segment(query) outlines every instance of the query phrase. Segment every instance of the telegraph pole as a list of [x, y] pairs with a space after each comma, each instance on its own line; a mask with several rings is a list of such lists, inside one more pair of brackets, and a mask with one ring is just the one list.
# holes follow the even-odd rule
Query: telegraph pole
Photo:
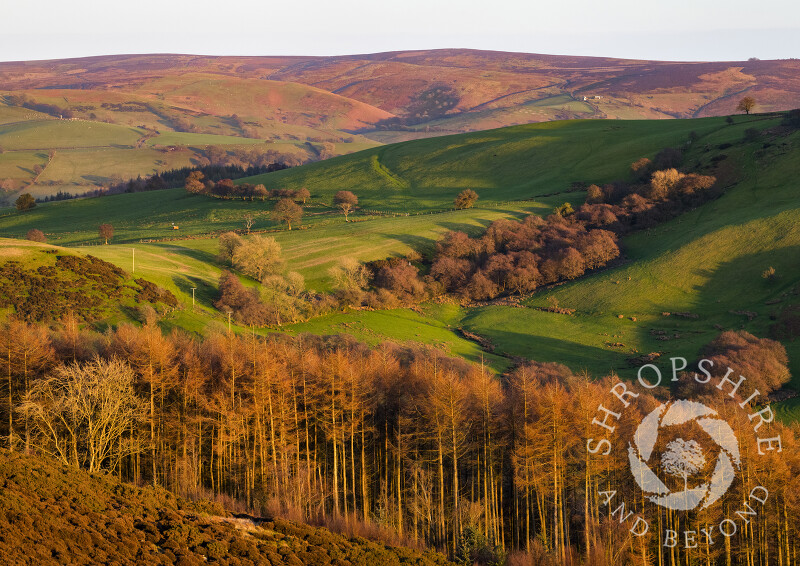
[[195, 293], [196, 287], [193, 287], [191, 288], [192, 292], [192, 305], [194, 311], [195, 303]]

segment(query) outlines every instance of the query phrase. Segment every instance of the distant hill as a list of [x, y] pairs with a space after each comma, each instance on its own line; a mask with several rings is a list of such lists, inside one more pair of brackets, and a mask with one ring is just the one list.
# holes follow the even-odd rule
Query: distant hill
[[368, 566], [379, 564], [390, 566], [410, 565], [429, 566], [448, 564], [442, 555], [390, 546], [360, 538], [347, 538], [324, 529], [274, 518], [236, 517], [219, 505], [205, 501], [193, 502], [176, 496], [165, 490], [151, 487], [141, 488], [122, 482], [107, 474], [91, 474], [41, 458], [27, 456], [2, 449], [0, 453], [0, 483], [2, 490], [0, 501], [0, 564], [115, 564], [134, 565], [179, 564], [185, 566], [213, 564], [280, 566], [298, 564], [346, 564]]
[[[241, 163], [246, 152], [269, 154], [291, 165], [346, 154], [379, 144], [537, 122], [581, 118], [650, 119], [720, 116], [734, 113], [738, 101], [745, 95], [755, 97], [759, 113], [800, 107], [800, 60], [724, 62], [666, 62], [447, 49], [329, 57], [226, 57], [179, 55], [122, 55], [60, 60], [0, 63], [0, 201], [10, 201], [23, 191], [42, 198], [61, 191], [78, 195], [132, 177], [202, 163], [208, 146], [224, 147], [223, 161]], [[81, 125], [65, 127], [51, 123], [58, 119], [78, 121]]]
[[[699, 117], [733, 113], [739, 95], [755, 96], [762, 112], [800, 107], [800, 59], [727, 62], [671, 62], [482, 51], [463, 49], [443, 49], [329, 57], [223, 57], [180, 55], [119, 55], [65, 60], [0, 63], [0, 80], [4, 90], [69, 89], [135, 92], [154, 90], [147, 85], [158, 85], [166, 93], [181, 89], [183, 84], [196, 83], [198, 72], [210, 76], [289, 82], [309, 85], [420, 123], [434, 122], [443, 116], [470, 113], [473, 121], [480, 121], [485, 111], [526, 106], [529, 113], [506, 117], [504, 125], [564, 117], [588, 116], [618, 118]], [[565, 95], [578, 106], [561, 100], [545, 111], [534, 103]], [[239, 92], [229, 89], [226, 104], [235, 104]], [[371, 117], [378, 120], [383, 117], [373, 112]]]

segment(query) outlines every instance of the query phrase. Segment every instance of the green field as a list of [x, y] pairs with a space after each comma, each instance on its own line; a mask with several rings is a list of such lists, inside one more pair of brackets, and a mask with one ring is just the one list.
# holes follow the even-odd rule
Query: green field
[[[271, 187], [309, 188], [313, 194], [301, 229], [270, 232], [281, 244], [288, 269], [302, 273], [310, 290], [330, 290], [328, 271], [343, 256], [369, 261], [417, 250], [427, 254], [443, 230], [456, 229], [476, 233], [496, 218], [546, 213], [565, 200], [578, 204], [585, 198], [582, 192], [567, 192], [573, 181], [602, 182], [626, 176], [629, 163], [667, 146], [684, 145], [692, 131], [697, 133], [684, 162], [699, 170], [721, 160], [733, 182], [724, 196], [653, 229], [625, 237], [623, 262], [614, 267], [555, 288], [541, 290], [518, 306], [424, 305], [417, 310], [363, 311], [331, 314], [279, 330], [295, 333], [348, 333], [372, 344], [387, 339], [427, 343], [472, 360], [483, 358], [495, 369], [507, 368], [511, 356], [563, 363], [592, 375], [630, 374], [634, 356], [651, 352], [692, 357], [722, 329], [745, 329], [759, 336], [769, 335], [770, 318], [800, 290], [800, 208], [796, 199], [795, 174], [800, 134], [778, 136], [767, 132], [751, 143], [742, 142], [745, 128], [771, 129], [778, 119], [753, 116], [728, 125], [721, 119], [632, 122], [590, 121], [540, 124], [410, 142], [366, 151], [252, 179]], [[135, 247], [138, 273], [172, 290], [187, 307], [167, 323], [198, 331], [227, 321], [211, 307], [222, 266], [215, 261], [216, 241], [204, 235], [243, 227], [243, 215], [254, 212], [257, 230], [278, 230], [268, 215], [272, 202], [220, 200], [172, 190], [48, 204], [23, 214], [9, 211], [0, 216], [0, 236], [21, 237], [29, 228], [42, 228], [57, 245], [97, 244], [97, 224], [112, 221], [117, 233], [112, 244], [83, 250], [129, 269]], [[349, 224], [328, 205], [333, 191], [350, 189], [360, 196], [361, 210]], [[448, 211], [454, 193], [468, 186], [481, 195], [477, 209]], [[551, 296], [576, 313], [571, 316], [538, 311]], [[793, 400], [778, 404], [782, 418], [800, 418], [800, 403]], [[493, 346], [491, 354], [460, 334], [460, 328], [487, 338]], [[792, 374], [800, 377], [800, 347], [788, 342]], [[173, 238], [179, 234], [196, 238], [150, 243], [141, 240]], [[779, 278], [766, 281], [761, 273], [772, 265]], [[196, 287], [197, 306], [191, 310], [191, 287]], [[692, 312], [694, 319], [662, 313]], [[382, 210], [384, 215], [368, 216], [370, 210]]]
[[532, 124], [479, 132], [426, 139], [382, 147], [245, 180], [249, 182], [262, 182], [269, 188], [307, 188], [316, 196], [330, 200], [336, 191], [346, 189], [358, 194], [362, 208], [389, 211], [411, 211], [450, 208], [457, 193], [467, 188], [477, 191], [482, 201], [499, 202], [566, 192], [573, 182], [605, 182], [626, 177], [630, 163], [642, 156], [651, 156], [661, 149], [684, 145], [693, 131], [700, 137], [700, 144], [716, 132], [725, 131], [724, 136], [739, 138], [750, 121], [760, 121], [764, 118], [750, 117], [729, 128], [721, 117], [698, 120], [646, 121], [569, 121]]
[[57, 149], [68, 149], [84, 147], [104, 147], [115, 146], [132, 148], [144, 134], [144, 130], [99, 122], [75, 120], [52, 120], [34, 120], [0, 126], [0, 142], [6, 150]]
[[30, 120], [36, 120], [53, 119], [45, 114], [25, 108], [19, 107], [11, 107], [0, 103], [0, 124], [8, 124]]
[[[145, 116], [154, 117], [148, 113], [132, 113], [128, 121], [126, 113], [113, 113], [97, 108], [104, 120], [116, 119], [122, 123], [106, 123], [97, 119], [60, 120], [25, 108], [0, 105], [0, 181], [7, 191], [0, 194], [0, 204], [10, 204], [20, 193], [27, 192], [40, 199], [61, 191], [77, 195], [120, 181], [196, 164], [200, 153], [210, 145], [226, 147], [231, 150], [244, 149], [262, 152], [273, 151], [300, 161], [318, 158], [323, 149], [322, 143], [305, 141], [307, 136], [313, 139], [343, 139], [342, 133], [299, 126], [288, 126], [263, 132], [265, 138], [253, 139], [236, 135], [179, 132], [166, 130], [167, 125], [148, 121]], [[361, 136], [347, 136], [351, 143], [336, 142], [327, 148], [335, 155], [343, 155], [374, 147], [378, 144]], [[217, 117], [200, 115], [192, 118], [196, 126], [208, 121], [207, 129], [219, 130], [219, 125], [212, 123]], [[145, 138], [153, 133], [140, 128], [128, 126], [125, 122], [145, 125], [159, 129], [159, 135]], [[62, 104], [64, 98], [43, 98], [39, 95], [40, 100]], [[37, 166], [46, 168], [38, 177], [34, 170]]]

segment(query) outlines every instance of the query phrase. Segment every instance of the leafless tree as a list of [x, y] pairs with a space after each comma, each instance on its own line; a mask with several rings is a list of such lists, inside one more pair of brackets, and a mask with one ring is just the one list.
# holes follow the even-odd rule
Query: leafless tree
[[302, 217], [303, 211], [301, 206], [297, 204], [291, 199], [287, 198], [283, 198], [277, 202], [271, 214], [273, 220], [287, 224], [289, 230], [292, 230], [292, 223], [299, 223]]
[[127, 364], [117, 359], [105, 360], [97, 358], [86, 364], [75, 363], [58, 366], [51, 375], [36, 382], [18, 410], [29, 418], [36, 430], [38, 447], [67, 464], [84, 467], [93, 472], [106, 467], [112, 470], [123, 457], [139, 449], [124, 436], [143, 414], [143, 407], [134, 390], [134, 372]]

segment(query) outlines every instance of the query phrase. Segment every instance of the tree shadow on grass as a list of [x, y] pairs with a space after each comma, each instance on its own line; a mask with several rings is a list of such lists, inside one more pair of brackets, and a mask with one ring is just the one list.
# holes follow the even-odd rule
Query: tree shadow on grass
[[154, 247], [194, 259], [198, 261], [223, 269], [226, 267], [219, 264], [216, 255], [210, 252], [167, 243], [154, 244]]
[[467, 233], [469, 235], [473, 236], [482, 234], [492, 222], [491, 220], [476, 218], [477, 225], [473, 223], [465, 223], [442, 221], [437, 222], [437, 225], [451, 231], [458, 231]]
[[398, 234], [381, 234], [386, 237], [394, 239], [402, 243], [407, 245], [422, 255], [429, 256], [435, 251], [436, 240], [432, 238], [404, 233]]
[[195, 301], [198, 306], [201, 305], [207, 307], [211, 307], [213, 303], [217, 298], [217, 289], [207, 281], [197, 277], [181, 275], [174, 275], [172, 280], [178, 290], [188, 296], [187, 306], [191, 307], [192, 288], [195, 288]]
[[[777, 315], [784, 306], [799, 301], [793, 291], [800, 281], [800, 267], [795, 259], [800, 256], [800, 246], [794, 245], [740, 256], [711, 269], [701, 265], [690, 265], [683, 268], [688, 272], [708, 278], [705, 284], [694, 290], [691, 302], [679, 299], [674, 302], [653, 300], [652, 312], [646, 313], [656, 318], [649, 324], [637, 326], [637, 340], [643, 349], [642, 353], [661, 352], [664, 359], [671, 356], [685, 357], [690, 364], [698, 359], [703, 348], [722, 332], [743, 330], [761, 338], [771, 337], [772, 317]], [[800, 359], [790, 356], [789, 367], [794, 378], [789, 387], [800, 388]], [[764, 279], [763, 272], [770, 267], [775, 267], [777, 279]], [[673, 277], [680, 278], [682, 269], [677, 266]], [[661, 313], [670, 313], [667, 317]]]
[[99, 185], [110, 181], [112, 178], [98, 175], [84, 175], [80, 177], [85, 180], [94, 184]]
[[494, 352], [498, 354], [538, 361], [560, 363], [567, 366], [574, 372], [588, 371], [592, 377], [601, 377], [616, 372], [626, 371], [630, 366], [628, 359], [632, 354], [626, 351], [609, 350], [552, 337], [498, 329], [497, 324], [489, 328], [470, 326], [468, 330], [489, 339], [495, 348]]

